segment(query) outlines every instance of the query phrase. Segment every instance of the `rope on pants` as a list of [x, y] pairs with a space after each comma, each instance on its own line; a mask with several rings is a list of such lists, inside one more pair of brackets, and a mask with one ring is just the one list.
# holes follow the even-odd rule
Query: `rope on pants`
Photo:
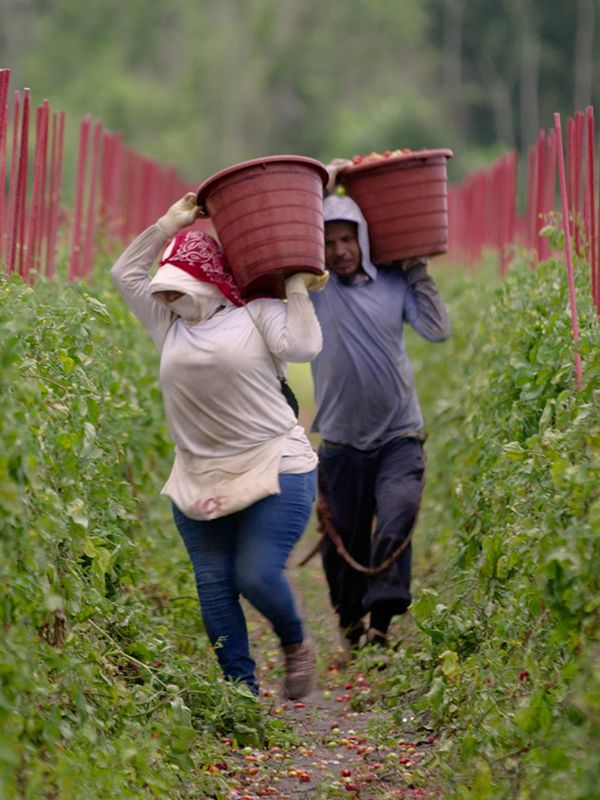
[[309, 562], [320, 549], [326, 537], [330, 538], [334, 545], [338, 554], [343, 558], [350, 567], [357, 571], [367, 575], [375, 575], [386, 571], [402, 554], [410, 544], [417, 519], [420, 502], [411, 529], [406, 537], [396, 550], [379, 565], [374, 567], [366, 567], [355, 560], [347, 550], [333, 522], [331, 512], [324, 498], [320, 496], [316, 505], [316, 510], [319, 523], [317, 530], [323, 534], [315, 546], [299, 562], [298, 566], [302, 566]]
[[[357, 562], [347, 550], [341, 537], [335, 526], [330, 509], [321, 491], [316, 504], [316, 512], [319, 523], [317, 529], [322, 534], [315, 546], [299, 561], [298, 566], [304, 566], [319, 552], [326, 537], [330, 538], [334, 545], [339, 556], [352, 568], [356, 571], [368, 575], [374, 575], [382, 573], [391, 567], [408, 547], [410, 544], [420, 510], [425, 482], [425, 470], [423, 470], [419, 500], [410, 531], [398, 548], [379, 565], [374, 567], [368, 567]], [[423, 446], [423, 457], [425, 463], [427, 459], [427, 452]]]

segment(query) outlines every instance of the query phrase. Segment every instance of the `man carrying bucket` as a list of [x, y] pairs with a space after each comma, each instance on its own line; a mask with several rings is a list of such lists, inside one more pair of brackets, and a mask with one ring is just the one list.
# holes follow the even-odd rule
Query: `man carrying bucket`
[[423, 259], [414, 258], [377, 268], [371, 261], [367, 223], [359, 207], [350, 197], [333, 194], [324, 199], [325, 257], [331, 278], [324, 291], [311, 297], [323, 332], [323, 349], [312, 363], [317, 411], [312, 430], [321, 434], [319, 457], [319, 517], [324, 533], [321, 554], [332, 605], [338, 615], [342, 644], [348, 656], [361, 644], [386, 645], [391, 617], [404, 613], [410, 604], [411, 551], [410, 538], [422, 494], [424, 473], [423, 420], [417, 397], [412, 366], [407, 355], [403, 333], [406, 322], [428, 341], [443, 342], [450, 334], [449, 316]]

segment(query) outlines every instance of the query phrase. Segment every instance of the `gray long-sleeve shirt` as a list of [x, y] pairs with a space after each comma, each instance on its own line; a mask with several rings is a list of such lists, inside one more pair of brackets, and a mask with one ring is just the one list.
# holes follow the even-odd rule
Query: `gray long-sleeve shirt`
[[323, 350], [312, 363], [317, 410], [312, 430], [320, 432], [323, 439], [365, 450], [379, 447], [396, 438], [423, 430], [423, 419], [417, 396], [413, 371], [406, 349], [403, 329], [406, 322], [425, 339], [434, 342], [444, 341], [450, 334], [450, 324], [447, 312], [436, 286], [423, 264], [405, 272], [397, 267], [379, 268], [375, 278], [361, 285], [347, 285], [334, 275], [323, 292], [311, 295], [323, 334]]

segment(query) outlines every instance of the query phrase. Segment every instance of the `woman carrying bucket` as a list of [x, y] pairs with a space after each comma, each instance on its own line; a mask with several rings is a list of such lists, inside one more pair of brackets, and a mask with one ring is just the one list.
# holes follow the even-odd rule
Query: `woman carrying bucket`
[[[167, 421], [175, 444], [175, 460], [168, 480], [161, 493], [172, 499], [174, 518], [193, 565], [205, 628], [226, 679], [246, 683], [254, 693], [259, 692], [240, 595], [247, 599], [270, 622], [281, 643], [285, 660], [285, 689], [289, 699], [298, 699], [310, 692], [315, 672], [315, 645], [307, 635], [284, 571], [289, 554], [305, 529], [315, 495], [317, 457], [282, 392], [278, 376], [285, 372], [286, 361], [312, 361], [322, 347], [321, 330], [307, 292], [323, 289], [329, 274], [296, 273], [285, 282], [287, 302], [269, 297], [244, 304], [216, 240], [201, 231], [180, 232], [202, 215], [194, 194], [189, 192], [130, 244], [112, 268], [112, 277], [124, 300], [150, 334], [160, 353], [160, 379]], [[155, 277], [150, 276], [151, 266], [163, 252]]]

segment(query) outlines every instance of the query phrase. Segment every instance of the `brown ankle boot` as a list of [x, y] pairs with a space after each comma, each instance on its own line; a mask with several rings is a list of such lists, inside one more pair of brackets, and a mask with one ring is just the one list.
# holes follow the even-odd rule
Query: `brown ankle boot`
[[288, 699], [297, 700], [309, 694], [314, 685], [316, 674], [316, 651], [314, 643], [311, 638], [305, 638], [303, 642], [283, 648], [285, 660], [285, 688]]

